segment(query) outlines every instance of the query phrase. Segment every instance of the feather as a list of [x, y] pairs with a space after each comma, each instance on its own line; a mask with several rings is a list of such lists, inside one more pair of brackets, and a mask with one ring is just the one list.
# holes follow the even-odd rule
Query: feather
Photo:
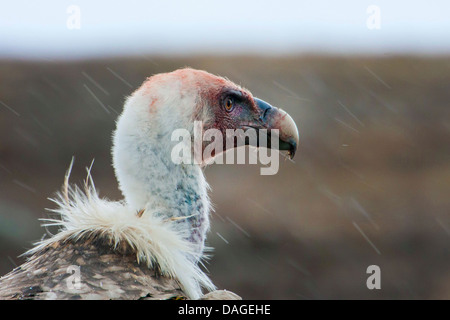
[[[165, 219], [158, 215], [150, 208], [145, 208], [145, 214], [140, 217], [129, 209], [124, 201], [115, 202], [100, 198], [95, 188], [91, 174], [91, 166], [84, 184], [84, 190], [69, 184], [69, 178], [73, 164], [73, 159], [66, 174], [62, 190], [55, 198], [51, 199], [58, 207], [49, 210], [61, 217], [55, 219], [47, 218], [43, 219], [43, 227], [56, 226], [60, 228], [59, 232], [51, 237], [37, 242], [33, 248], [23, 255], [32, 256], [27, 263], [20, 269], [33, 273], [44, 268], [56, 254], [60, 260], [62, 255], [67, 261], [63, 264], [63, 268], [77, 263], [76, 257], [67, 256], [67, 251], [81, 250], [85, 255], [88, 251], [91, 259], [95, 259], [95, 249], [92, 244], [102, 242], [103, 246], [111, 249], [106, 250], [108, 258], [118, 266], [133, 264], [134, 269], [138, 268], [146, 274], [152, 270], [158, 270], [160, 276], [179, 284], [179, 288], [172, 284], [173, 289], [184, 293], [187, 298], [194, 299], [200, 298], [202, 294], [201, 287], [211, 291], [215, 288], [209, 278], [200, 268], [193, 256], [198, 256], [196, 249], [174, 225], [171, 219]], [[6, 295], [14, 296], [21, 294], [23, 287], [33, 287], [37, 285], [27, 283], [23, 285], [16, 277], [17, 292], [12, 293], [10, 288], [6, 290]], [[0, 297], [5, 298], [5, 287], [12, 274], [18, 274], [17, 270], [0, 279]], [[47, 271], [45, 283], [55, 281], [55, 277]], [[120, 260], [120, 252], [128, 252], [127, 261]], [[134, 254], [135, 265], [129, 252]], [[91, 264], [86, 264], [84, 268], [92, 268]], [[101, 260], [102, 256], [98, 254], [97, 259]], [[128, 270], [123, 266], [120, 270]], [[124, 298], [124, 296], [118, 296], [114, 298]], [[88, 273], [94, 272], [90, 269]], [[76, 293], [74, 297], [80, 294]]]

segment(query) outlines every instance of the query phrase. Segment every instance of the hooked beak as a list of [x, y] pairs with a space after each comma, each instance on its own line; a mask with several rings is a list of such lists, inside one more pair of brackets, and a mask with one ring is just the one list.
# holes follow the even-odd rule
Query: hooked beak
[[278, 108], [272, 106], [268, 103], [258, 98], [254, 98], [256, 105], [260, 112], [259, 124], [257, 129], [268, 129], [267, 142], [267, 147], [271, 147], [271, 133], [273, 129], [278, 129], [279, 146], [279, 150], [285, 150], [288, 152], [288, 156], [292, 159], [296, 152], [299, 141], [299, 136], [297, 127], [294, 121], [290, 115], [284, 111]]

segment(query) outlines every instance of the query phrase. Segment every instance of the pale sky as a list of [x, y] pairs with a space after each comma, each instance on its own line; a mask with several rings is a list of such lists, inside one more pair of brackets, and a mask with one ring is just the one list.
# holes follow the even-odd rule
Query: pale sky
[[[450, 0], [409, 1], [405, 0], [378, 1], [354, 0], [327, 1], [323, 0], [294, 1], [282, 0], [275, 1], [233, 0], [211, 1], [142, 1], [138, 0], [116, 1], [97, 0], [9, 1], [2, 0], [0, 7], [0, 55], [19, 58], [78, 58], [108, 55], [153, 54], [218, 53], [222, 54], [253, 53], [265, 55], [278, 54], [293, 54], [305, 52], [334, 53], [362, 53], [389, 54], [393, 53], [438, 54], [450, 54]], [[73, 4], [79, 11], [79, 29], [68, 29], [67, 22], [73, 21], [73, 12], [66, 12]], [[366, 12], [372, 4], [379, 9], [379, 20], [370, 20], [374, 11]], [[367, 20], [379, 22], [379, 29], [368, 29]]]

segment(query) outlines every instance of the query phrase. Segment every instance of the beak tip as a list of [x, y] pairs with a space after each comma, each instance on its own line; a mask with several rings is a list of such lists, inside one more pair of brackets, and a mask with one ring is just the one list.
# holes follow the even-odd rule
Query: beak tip
[[285, 151], [287, 152], [287, 156], [291, 159], [293, 159], [295, 155], [297, 150], [298, 140], [293, 137], [289, 137], [288, 139], [279, 139], [279, 145], [278, 149], [281, 151]]
[[296, 151], [297, 147], [296, 145], [292, 147], [290, 151], [289, 149], [289, 154], [288, 154], [291, 160], [294, 158]]
[[298, 145], [297, 141], [291, 141], [289, 144], [289, 149], [287, 150], [287, 154], [290, 159], [292, 160], [294, 157], [296, 153], [297, 149], [297, 145]]
[[274, 107], [262, 100], [255, 98], [255, 102], [261, 111], [264, 115], [264, 121], [267, 127], [271, 129], [275, 129], [279, 130], [279, 150], [283, 150], [287, 151], [288, 157], [291, 159], [293, 159], [296, 153], [299, 142], [299, 134], [297, 126], [295, 122], [291, 116], [285, 111], [281, 109]]

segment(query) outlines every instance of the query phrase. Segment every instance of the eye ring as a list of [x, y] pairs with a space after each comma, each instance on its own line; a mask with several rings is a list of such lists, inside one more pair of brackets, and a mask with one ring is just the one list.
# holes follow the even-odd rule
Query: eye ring
[[224, 108], [225, 108], [227, 112], [231, 112], [234, 108], [234, 102], [232, 98], [229, 97], [225, 99], [224, 104]]

